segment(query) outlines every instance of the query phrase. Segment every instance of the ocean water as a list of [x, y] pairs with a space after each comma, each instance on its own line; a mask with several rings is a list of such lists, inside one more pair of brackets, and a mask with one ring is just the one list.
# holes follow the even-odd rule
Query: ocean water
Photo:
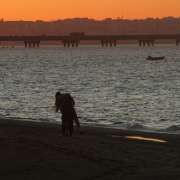
[[[149, 47], [141, 48], [136, 45], [123, 45], [113, 48], [103, 48], [99, 46], [81, 46], [78, 48], [67, 48], [50, 46], [48, 47], [41, 47], [36, 49], [19, 47], [11, 48], [0, 48], [0, 116], [4, 118], [12, 118], [24, 120], [60, 123], [60, 113], [55, 113], [54, 104], [54, 96], [57, 90], [64, 92], [70, 92], [74, 98], [76, 103], [76, 109], [81, 123], [93, 126], [102, 126], [136, 130], [165, 132], [180, 133], [180, 49], [174, 45], [157, 45], [154, 47]], [[166, 60], [156, 61], [146, 61], [147, 55], [158, 56], [166, 56]]]

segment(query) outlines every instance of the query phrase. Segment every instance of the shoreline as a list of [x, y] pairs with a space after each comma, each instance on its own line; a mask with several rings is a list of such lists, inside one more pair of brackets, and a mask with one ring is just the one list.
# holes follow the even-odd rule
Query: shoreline
[[[121, 127], [113, 127], [113, 125], [107, 126], [109, 125], [94, 124], [86, 123], [82, 123], [81, 121], [81, 126], [85, 128], [89, 128], [87, 127], [93, 128], [104, 129], [108, 129], [112, 131], [118, 131], [133, 132], [149, 134], [155, 134], [159, 135], [163, 134], [168, 135], [175, 135], [180, 136], [180, 133], [178, 133], [171, 131], [159, 130], [143, 129], [131, 128], [129, 129]], [[10, 118], [2, 117], [1, 115], [0, 120], [0, 125], [8, 122], [12, 124], [18, 124], [16, 123], [23, 125], [23, 124], [26, 125], [49, 126], [61, 126], [61, 118], [59, 122], [57, 121], [49, 121], [45, 119], [44, 120], [44, 121], [36, 119], [30, 119], [16, 118], [14, 117]], [[76, 129], [75, 125], [74, 126]]]
[[[13, 120], [5, 120], [1, 119], [0, 122], [0, 176], [2, 180], [19, 179], [58, 179], [67, 180], [74, 179], [81, 180], [88, 179], [86, 180], [96, 179], [101, 180], [118, 179], [129, 180], [133, 178], [141, 180], [154, 178], [164, 180], [171, 178], [173, 178], [173, 180], [180, 179], [180, 157], [179, 153], [180, 145], [180, 136], [178, 135], [131, 131], [107, 128], [84, 126], [78, 132], [76, 128], [72, 137], [63, 137], [61, 134], [61, 129], [59, 125], [49, 123], [33, 122]], [[136, 136], [154, 139], [159, 139], [167, 141], [164, 143], [141, 139], [132, 139], [127, 137], [138, 137]]]

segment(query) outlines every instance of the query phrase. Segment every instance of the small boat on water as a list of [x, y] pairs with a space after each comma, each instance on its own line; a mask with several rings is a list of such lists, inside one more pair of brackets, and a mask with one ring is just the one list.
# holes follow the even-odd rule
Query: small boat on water
[[165, 58], [165, 56], [155, 57], [149, 56], [148, 55], [147, 60], [152, 60], [150, 61], [157, 60], [164, 60]]

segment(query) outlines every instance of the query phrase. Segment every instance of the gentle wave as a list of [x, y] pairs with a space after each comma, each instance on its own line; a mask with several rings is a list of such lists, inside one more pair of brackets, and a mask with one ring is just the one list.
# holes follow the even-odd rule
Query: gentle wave
[[[1, 49], [0, 64], [0, 114], [7, 118], [18, 118], [21, 120], [27, 120], [59, 123], [61, 115], [54, 112], [54, 95], [57, 90], [64, 92], [70, 92], [75, 99], [77, 112], [80, 119], [81, 123], [91, 125], [100, 125], [115, 128], [123, 128], [135, 130], [177, 132], [179, 127], [173, 126], [178, 124], [180, 115], [180, 83], [179, 81], [180, 73], [179, 69], [180, 65], [180, 51], [172, 45], [158, 45], [152, 48], [140, 48], [134, 45], [125, 45], [115, 48], [102, 48], [95, 46], [84, 46], [74, 49], [66, 49], [59, 47], [50, 47], [34, 49], [15, 48], [13, 49]], [[166, 56], [166, 61], [155, 63], [157, 62], [150, 62], [145, 60], [148, 55], [157, 56]]]
[[173, 133], [177, 132], [175, 133], [180, 133], [180, 125], [174, 125], [169, 127], [163, 130], [166, 132], [175, 132]]

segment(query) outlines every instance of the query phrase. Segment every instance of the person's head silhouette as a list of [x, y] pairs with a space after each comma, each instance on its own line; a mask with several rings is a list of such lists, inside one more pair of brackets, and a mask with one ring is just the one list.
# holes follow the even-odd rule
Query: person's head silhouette
[[58, 93], [57, 91], [55, 97], [56, 95], [56, 97], [62, 94], [61, 93], [59, 90]]

